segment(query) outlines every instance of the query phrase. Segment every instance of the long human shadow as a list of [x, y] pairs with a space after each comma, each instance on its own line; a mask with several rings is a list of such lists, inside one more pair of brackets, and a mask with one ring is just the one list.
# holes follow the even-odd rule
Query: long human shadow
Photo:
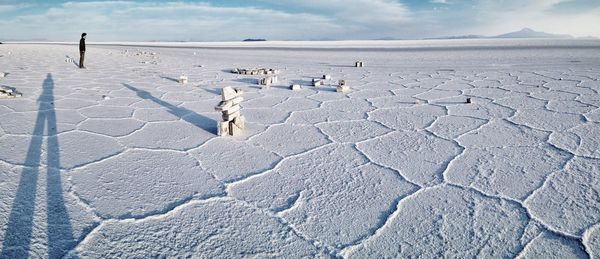
[[47, 137], [46, 190], [46, 205], [48, 248], [48, 258], [60, 258], [75, 245], [68, 213], [64, 202], [62, 184], [60, 176], [60, 168], [59, 145], [57, 137], [57, 131], [56, 114], [54, 108], [44, 111], [44, 102], [54, 102], [53, 94], [54, 82], [50, 73], [49, 73], [43, 83], [43, 91], [39, 98], [40, 103], [39, 111], [34, 128], [32, 139], [28, 148], [25, 166], [21, 173], [17, 192], [11, 209], [5, 234], [0, 258], [27, 258], [31, 244], [38, 177], [40, 172], [42, 155], [42, 146], [44, 139], [44, 129], [47, 129]]
[[158, 98], [153, 96], [148, 92], [137, 88], [125, 83], [122, 83], [125, 87], [135, 92], [141, 98], [145, 99], [150, 100], [168, 109], [168, 112], [184, 120], [189, 123], [194, 125], [212, 134], [217, 134], [216, 121], [210, 118], [185, 108], [179, 107], [164, 101]]

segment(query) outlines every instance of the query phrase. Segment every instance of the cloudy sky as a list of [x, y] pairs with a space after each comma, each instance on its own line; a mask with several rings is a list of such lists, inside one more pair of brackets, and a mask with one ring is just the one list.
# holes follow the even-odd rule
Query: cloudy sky
[[87, 31], [89, 41], [237, 41], [247, 38], [263, 38], [275, 40], [372, 39], [388, 38], [409, 39], [471, 34], [496, 35], [528, 27], [536, 30], [578, 36], [600, 36], [600, 0], [292, 0], [152, 1], [73, 1], [48, 0], [0, 0], [0, 40], [31, 40], [76, 41], [80, 32]]

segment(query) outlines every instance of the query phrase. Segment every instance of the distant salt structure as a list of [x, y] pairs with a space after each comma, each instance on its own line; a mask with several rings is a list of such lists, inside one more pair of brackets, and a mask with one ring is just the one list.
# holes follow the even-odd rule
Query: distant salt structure
[[279, 74], [280, 72], [280, 70], [276, 69], [268, 69], [264, 68], [254, 69], [244, 69], [236, 68], [231, 70], [232, 73], [246, 75], [272, 75]]
[[469, 103], [467, 104], [471, 103], [471, 98], [466, 98], [466, 103]]
[[0, 98], [13, 98], [20, 97], [23, 95], [11, 88], [4, 86], [0, 86]]
[[349, 90], [349, 86], [347, 85], [345, 80], [339, 80], [338, 82], [338, 86], [336, 88], [336, 92], [345, 92]]
[[331, 75], [325, 74], [327, 75], [323, 75], [322, 78], [324, 80], [330, 80], [331, 79]]
[[313, 78], [312, 81], [312, 85], [316, 87], [318, 86], [322, 86], [324, 83], [322, 79]]
[[221, 92], [222, 100], [215, 108], [216, 111], [221, 111], [223, 121], [217, 123], [217, 134], [220, 136], [225, 136], [227, 135], [236, 136], [241, 134], [245, 128], [245, 117], [240, 115], [240, 104], [243, 100], [243, 90], [238, 88], [235, 89], [231, 87], [224, 87]]
[[293, 90], [300, 90], [301, 88], [302, 87], [298, 84], [292, 84], [291, 86], [290, 84], [290, 89]]
[[262, 86], [261, 87], [262, 89], [266, 89], [270, 87], [271, 83], [272, 84], [278, 83], [278, 77], [276, 76], [267, 76], [269, 77], [262, 78], [258, 80], [258, 84]]
[[179, 83], [183, 84], [187, 84], [188, 82], [188, 77], [184, 75], [181, 75], [179, 78]]
[[364, 66], [364, 62], [362, 61], [356, 61], [355, 63], [355, 67], [363, 67]]

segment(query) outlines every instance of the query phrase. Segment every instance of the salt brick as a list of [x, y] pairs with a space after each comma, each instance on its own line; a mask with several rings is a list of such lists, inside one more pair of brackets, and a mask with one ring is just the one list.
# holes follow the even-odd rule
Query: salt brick
[[226, 87], [222, 88], [222, 94], [221, 92], [222, 98], [222, 100], [225, 101], [230, 100], [238, 96], [239, 95], [238, 92], [231, 87]]

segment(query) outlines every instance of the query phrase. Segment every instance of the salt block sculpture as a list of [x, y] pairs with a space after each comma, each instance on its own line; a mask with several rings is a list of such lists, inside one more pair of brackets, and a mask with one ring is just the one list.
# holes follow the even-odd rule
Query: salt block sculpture
[[0, 98], [13, 98], [20, 97], [23, 95], [20, 93], [15, 91], [11, 88], [4, 86], [0, 86]]
[[180, 75], [179, 82], [179, 83], [183, 84], [187, 84], [188, 82], [188, 77], [184, 75], [182, 75], [181, 77]]
[[236, 68], [231, 70], [231, 73], [247, 75], [272, 75], [279, 74], [280, 72], [280, 70], [276, 69], [268, 69], [264, 68], [254, 69], [244, 69]]
[[327, 80], [331, 79], [331, 76], [326, 74], [327, 75], [323, 75], [322, 78], [322, 79]]
[[245, 128], [245, 118], [240, 115], [240, 104], [243, 100], [243, 90], [239, 88], [235, 89], [231, 87], [224, 87], [221, 92], [222, 100], [215, 108], [216, 111], [221, 111], [223, 121], [217, 122], [217, 134], [220, 136], [230, 135], [233, 136], [240, 135]]
[[349, 90], [349, 88], [346, 84], [346, 81], [344, 80], [339, 80], [338, 85], [336, 88], [336, 92], [345, 92]]
[[299, 84], [292, 84], [291, 86], [290, 84], [290, 89], [293, 90], [300, 90], [301, 88]]
[[321, 86], [323, 85], [323, 81], [321, 79], [317, 79], [313, 78], [312, 81], [313, 86], [318, 87], [316, 86]]
[[259, 85], [261, 85], [263, 89], [268, 88], [269, 88], [271, 84], [274, 84], [278, 82], [278, 77], [276, 76], [270, 76], [265, 78], [259, 79]]
[[363, 67], [364, 65], [365, 64], [361, 61], [356, 61], [355, 63], [355, 67]]

